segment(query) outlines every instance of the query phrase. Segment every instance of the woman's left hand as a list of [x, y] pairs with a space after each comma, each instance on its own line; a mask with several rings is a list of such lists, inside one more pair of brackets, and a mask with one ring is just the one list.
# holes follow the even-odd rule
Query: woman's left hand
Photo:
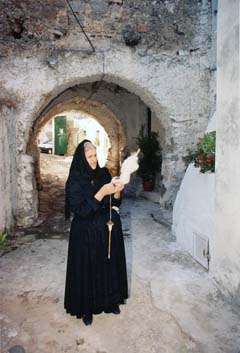
[[112, 182], [115, 187], [116, 187], [115, 192], [119, 192], [123, 190], [124, 188], [124, 184], [117, 178], [113, 178]]
[[122, 183], [118, 183], [120, 184], [114, 184], [116, 188], [116, 192], [121, 192], [124, 188], [124, 184]]

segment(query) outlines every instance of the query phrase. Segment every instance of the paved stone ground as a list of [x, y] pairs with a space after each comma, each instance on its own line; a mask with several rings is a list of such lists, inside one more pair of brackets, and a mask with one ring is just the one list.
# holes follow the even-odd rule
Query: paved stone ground
[[158, 204], [142, 198], [129, 198], [124, 200], [121, 209], [127, 259], [130, 295], [127, 305], [121, 307], [121, 315], [103, 314], [95, 316], [92, 326], [86, 327], [81, 321], [65, 313], [63, 303], [69, 224], [64, 222], [63, 215], [55, 210], [51, 217], [42, 215], [41, 224], [24, 231], [20, 231], [15, 250], [5, 254], [0, 258], [1, 274], [1, 353], [7, 352], [9, 348], [15, 345], [22, 345], [28, 353], [78, 352], [85, 353], [232, 353], [240, 353], [240, 333], [239, 316], [235, 309], [225, 302], [206, 271], [175, 243], [168, 228], [156, 221], [159, 208]]

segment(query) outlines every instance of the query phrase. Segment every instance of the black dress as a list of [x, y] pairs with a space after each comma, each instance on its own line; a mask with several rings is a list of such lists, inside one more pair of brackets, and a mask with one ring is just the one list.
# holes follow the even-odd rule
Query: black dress
[[[121, 223], [119, 214], [112, 208], [112, 220], [114, 224], [112, 231], [111, 256], [109, 260], [107, 256], [108, 248], [108, 229], [106, 224], [109, 219], [109, 204], [110, 196], [105, 196], [101, 202], [95, 199], [94, 196], [101, 186], [111, 181], [111, 176], [107, 169], [98, 167], [94, 171], [88, 168], [86, 164], [88, 173], [83, 169], [79, 171], [74, 168], [74, 159], [73, 161], [66, 187], [66, 193], [69, 207], [74, 214], [71, 226], [69, 241], [67, 265], [65, 290], [64, 305], [66, 312], [79, 318], [85, 315], [98, 314], [102, 312], [110, 312], [119, 304], [123, 304], [128, 297], [128, 291], [126, 265], [124, 244]], [[115, 199], [112, 194], [112, 205], [119, 206], [122, 200]], [[85, 158], [82, 149], [80, 158]]]

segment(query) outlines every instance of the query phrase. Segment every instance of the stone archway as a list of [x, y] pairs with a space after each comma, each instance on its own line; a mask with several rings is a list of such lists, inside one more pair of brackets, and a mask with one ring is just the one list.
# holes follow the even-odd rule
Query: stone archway
[[[27, 226], [33, 222], [37, 211], [33, 206], [36, 202], [37, 195], [34, 190], [36, 190], [34, 174], [35, 162], [29, 152], [29, 136], [31, 137], [39, 118], [51, 103], [68, 89], [77, 85], [102, 81], [111, 82], [131, 92], [137, 96], [149, 107], [161, 124], [163, 135], [162, 145], [163, 153], [163, 181], [166, 191], [160, 200], [163, 205], [170, 200], [170, 205], [174, 198], [184, 172], [185, 167], [181, 157], [192, 142], [195, 137], [205, 130], [208, 114], [205, 102], [208, 102], [208, 90], [203, 87], [201, 77], [197, 80], [191, 81], [191, 86], [180, 78], [195, 73], [195, 63], [189, 66], [179, 65], [171, 66], [171, 77], [168, 73], [169, 67], [168, 62], [160, 61], [151, 61], [147, 67], [134, 53], [125, 48], [120, 48], [117, 53], [113, 50], [107, 51], [105, 56], [98, 52], [94, 55], [79, 55], [63, 56], [54, 70], [43, 64], [31, 66], [31, 70], [19, 72], [18, 79], [19, 86], [23, 86], [25, 90], [17, 91], [21, 103], [15, 113], [17, 144], [16, 150], [18, 182], [16, 216], [18, 225]], [[26, 85], [25, 81], [34, 83], [34, 85]], [[41, 80], [34, 79], [41, 76]], [[199, 120], [199, 116], [204, 117]], [[201, 91], [201, 95], [197, 94]]]
[[[39, 172], [39, 153], [36, 142], [38, 133], [44, 124], [55, 115], [67, 110], [77, 111], [81, 110], [95, 117], [105, 129], [109, 137], [114, 143], [112, 143], [112, 148], [110, 152], [108, 168], [112, 169], [112, 175], [117, 174], [119, 163], [119, 151], [126, 145], [125, 132], [118, 118], [106, 105], [98, 102], [88, 97], [75, 97], [72, 99], [59, 100], [64, 92], [73, 86], [64, 84], [57, 87], [58, 91], [54, 90], [51, 94], [44, 95], [45, 101], [45, 105], [41, 110], [40, 114], [31, 117], [32, 125], [28, 142], [22, 140], [22, 145], [26, 152], [20, 154], [19, 163], [21, 166], [21, 170], [19, 174], [18, 195], [19, 204], [22, 206], [17, 208], [17, 224], [21, 226], [26, 226], [30, 225], [37, 219], [38, 213], [38, 196]], [[86, 79], [78, 84], [91, 83], [93, 80]], [[164, 124], [162, 124], [162, 130], [165, 131], [165, 122], [168, 126], [166, 119]], [[134, 83], [129, 92], [134, 92]], [[153, 103], [152, 99], [146, 95], [150, 100], [151, 104]], [[111, 82], [110, 76], [106, 82]], [[156, 101], [154, 107], [159, 107]], [[59, 92], [59, 88], [66, 88]], [[23, 127], [18, 125], [19, 131]], [[117, 83], [118, 77], [113, 80]], [[165, 109], [161, 107], [161, 113]], [[57, 94], [52, 98], [53, 93]], [[74, 83], [76, 87], [76, 79]], [[28, 182], [26, 186], [26, 179]], [[117, 86], [120, 88], [123, 86]], [[155, 114], [157, 115], [157, 110]], [[26, 131], [24, 135], [26, 136]], [[113, 127], [111, 128], [112, 123]]]
[[75, 98], [52, 104], [51, 107], [44, 111], [37, 120], [35, 124], [31, 135], [29, 141], [27, 149], [27, 153], [34, 157], [35, 175], [37, 182], [39, 179], [39, 151], [37, 145], [37, 136], [44, 125], [53, 117], [59, 114], [63, 114], [65, 112], [79, 112], [81, 111], [90, 115], [98, 121], [104, 128], [109, 138], [111, 145], [109, 152], [107, 166], [113, 175], [117, 175], [118, 171], [119, 171], [120, 157], [119, 151], [125, 147], [126, 143], [125, 133], [122, 125], [115, 114], [105, 105], [99, 102], [83, 97], [75, 97]]
[[121, 123], [116, 116], [106, 105], [94, 100], [83, 97], [74, 97], [76, 98], [66, 100], [59, 102], [52, 102], [51, 106], [47, 107], [38, 118], [35, 122], [28, 142], [27, 151], [28, 156], [32, 156], [35, 180], [33, 187], [30, 191], [33, 195], [32, 200], [32, 219], [36, 219], [38, 212], [38, 192], [41, 188], [40, 171], [40, 153], [37, 144], [37, 138], [40, 131], [45, 124], [56, 115], [60, 114], [64, 114], [64, 112], [83, 112], [91, 116], [98, 121], [105, 130], [110, 141], [111, 147], [108, 156], [107, 166], [113, 176], [118, 174], [120, 163], [120, 151], [125, 148], [126, 142], [125, 132]]

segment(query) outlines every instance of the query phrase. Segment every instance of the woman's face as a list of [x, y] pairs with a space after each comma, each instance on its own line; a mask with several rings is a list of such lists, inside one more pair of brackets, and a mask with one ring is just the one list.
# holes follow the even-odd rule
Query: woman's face
[[94, 147], [90, 149], [89, 149], [85, 152], [85, 156], [88, 163], [92, 169], [96, 169], [98, 160], [97, 159], [96, 149]]

